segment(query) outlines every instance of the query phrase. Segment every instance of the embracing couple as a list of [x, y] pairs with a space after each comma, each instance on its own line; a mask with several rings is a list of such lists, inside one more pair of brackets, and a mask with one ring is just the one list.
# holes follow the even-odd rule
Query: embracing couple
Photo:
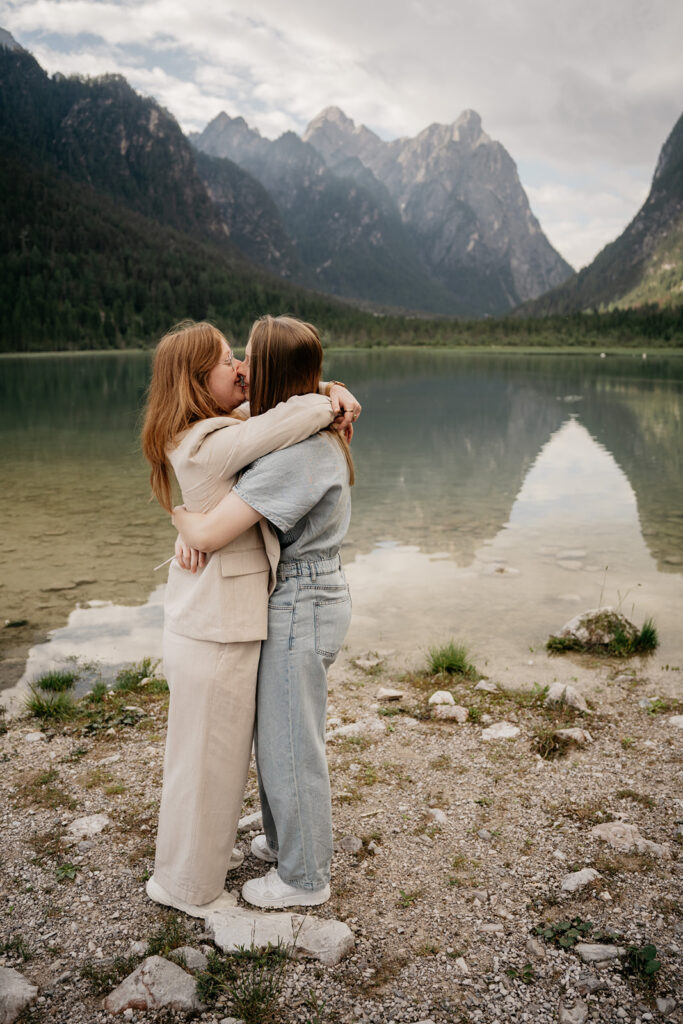
[[[323, 904], [329, 897], [332, 833], [330, 787], [325, 751], [327, 670], [340, 650], [351, 616], [351, 601], [338, 554], [349, 524], [353, 467], [348, 445], [361, 406], [340, 382], [321, 383], [323, 351], [315, 327], [291, 317], [264, 317], [253, 324], [243, 361], [236, 360], [225, 337], [211, 324], [184, 322], [165, 335], [157, 347], [142, 436], [143, 452], [150, 463], [152, 490], [180, 532], [164, 598], [163, 667], [171, 691], [154, 875], [147, 882], [147, 894], [154, 901], [199, 917], [225, 904], [225, 873], [241, 864], [242, 854], [233, 849], [254, 737], [264, 831], [251, 842], [254, 856], [277, 867], [243, 885], [244, 900], [261, 908]], [[184, 505], [172, 510], [171, 470], [179, 483]]]

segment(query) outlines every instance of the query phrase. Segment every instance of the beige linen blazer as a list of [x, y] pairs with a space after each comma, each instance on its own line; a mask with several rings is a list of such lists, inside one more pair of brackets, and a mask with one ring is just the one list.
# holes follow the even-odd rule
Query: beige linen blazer
[[[205, 567], [194, 574], [181, 568], [174, 559], [171, 563], [164, 601], [165, 626], [175, 633], [195, 639], [228, 643], [261, 640], [267, 637], [267, 599], [274, 586], [280, 551], [277, 537], [269, 524], [262, 520], [235, 540], [210, 556]], [[197, 422], [181, 435], [178, 445], [167, 452], [182, 492], [183, 501], [189, 511], [208, 512], [233, 488], [239, 471], [260, 456], [303, 440], [332, 422], [330, 400], [320, 395], [309, 394], [294, 397], [259, 416], [242, 420], [230, 417], [217, 417]]]

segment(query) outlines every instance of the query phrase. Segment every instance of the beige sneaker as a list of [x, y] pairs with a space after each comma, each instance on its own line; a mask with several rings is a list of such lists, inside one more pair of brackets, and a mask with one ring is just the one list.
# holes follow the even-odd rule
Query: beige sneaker
[[148, 897], [154, 902], [164, 906], [172, 907], [192, 917], [203, 918], [212, 911], [223, 910], [234, 907], [236, 903], [235, 896], [225, 891], [212, 901], [201, 905], [196, 905], [186, 902], [167, 893], [152, 876], [147, 881], [145, 886]]

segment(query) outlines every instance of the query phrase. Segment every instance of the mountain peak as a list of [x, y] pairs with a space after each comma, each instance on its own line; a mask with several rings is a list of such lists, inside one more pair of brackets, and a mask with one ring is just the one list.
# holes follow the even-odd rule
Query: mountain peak
[[0, 29], [0, 47], [11, 50], [18, 51], [24, 51], [24, 49], [13, 37], [9, 32], [1, 28]]

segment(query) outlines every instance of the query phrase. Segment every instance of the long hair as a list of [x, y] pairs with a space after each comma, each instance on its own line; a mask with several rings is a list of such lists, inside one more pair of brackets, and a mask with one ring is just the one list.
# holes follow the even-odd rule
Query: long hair
[[155, 353], [152, 376], [148, 391], [142, 434], [142, 450], [151, 467], [150, 480], [153, 493], [161, 505], [168, 511], [172, 510], [170, 467], [166, 450], [175, 443], [178, 435], [196, 421], [230, 413], [218, 405], [208, 389], [207, 380], [210, 373], [220, 360], [224, 338], [220, 331], [209, 323], [185, 320], [171, 328], [160, 340]]
[[[248, 339], [251, 345], [249, 394], [251, 415], [259, 415], [291, 397], [318, 391], [322, 371], [323, 351], [317, 329], [311, 324], [287, 315], [274, 317], [266, 315], [254, 322]], [[330, 434], [341, 447], [348, 466], [350, 485], [355, 481], [354, 467], [348, 444], [341, 434], [329, 427]]]

